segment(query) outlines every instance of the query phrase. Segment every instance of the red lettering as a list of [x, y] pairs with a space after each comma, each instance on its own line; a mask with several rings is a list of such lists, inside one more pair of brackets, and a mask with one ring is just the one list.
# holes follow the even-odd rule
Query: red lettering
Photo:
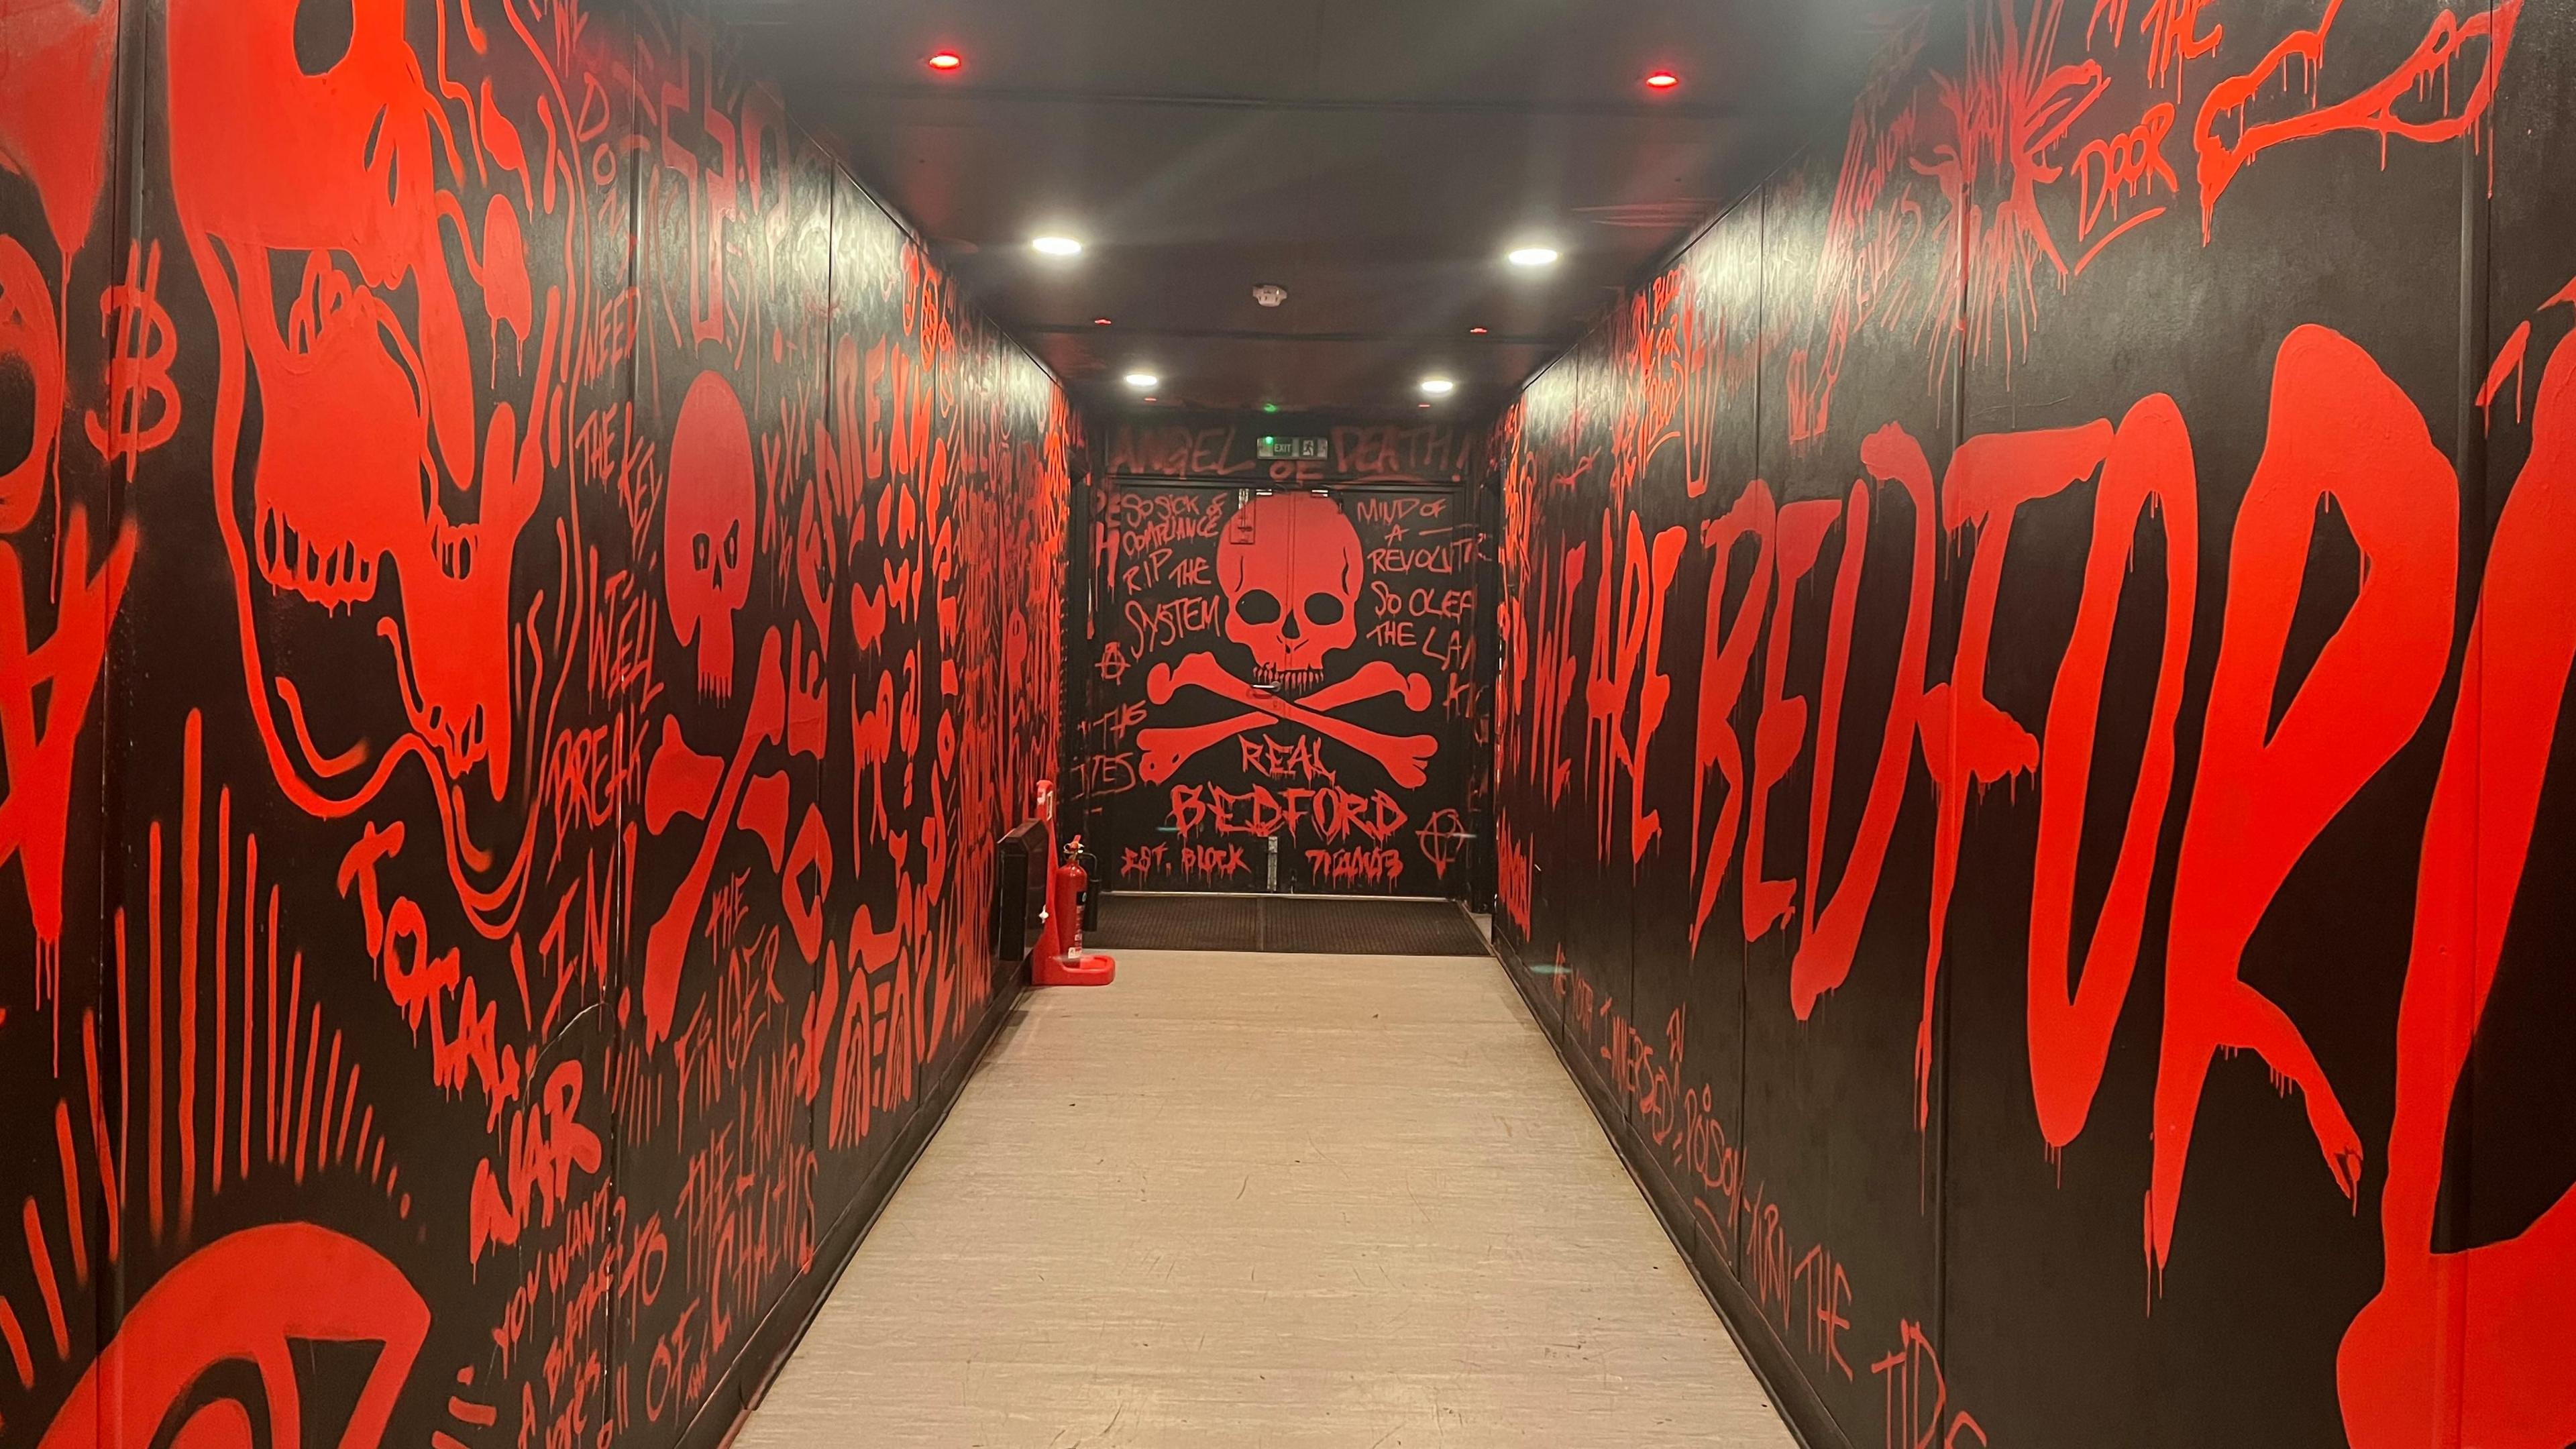
[[1813, 569], [1827, 530], [1834, 525], [1841, 508], [1835, 500], [1805, 500], [1779, 509], [1773, 620], [1765, 672], [1764, 703], [1756, 726], [1754, 775], [1744, 867], [1743, 924], [1746, 940], [1756, 940], [1790, 918], [1798, 891], [1795, 879], [1769, 880], [1762, 875], [1770, 796], [1794, 764], [1805, 743], [1808, 707], [1806, 698], [1783, 693], [1793, 630], [1797, 584]]
[[[2411, 402], [2364, 351], [2336, 332], [2308, 325], [2286, 339], [2275, 368], [2269, 437], [2234, 529], [2227, 603], [2199, 767], [2176, 876], [2148, 1206], [2148, 1248], [2155, 1267], [2167, 1262], [2191, 1136], [2211, 1063], [2219, 1049], [2250, 1050], [2304, 1093], [2311, 1127], [2339, 1189], [2356, 1193], [2363, 1152], [2358, 1138], [2299, 1028], [2238, 974], [2246, 943], [2297, 859], [2367, 781], [2413, 735], [2440, 687], [2452, 639], [2459, 512], [2453, 473]], [[2328, 499], [2341, 506], [2363, 558], [2359, 595], [2274, 730], [2266, 727], [2317, 516]]]
[[[1680, 526], [1660, 531], [1649, 545], [1638, 519], [1629, 516], [1621, 587], [1602, 590], [1597, 600], [1590, 674], [1586, 685], [1587, 751], [1600, 804], [1596, 828], [1605, 847], [1610, 837], [1611, 799], [1618, 773], [1624, 768], [1629, 780], [1631, 861], [1640, 861], [1660, 827], [1660, 813], [1645, 808], [1645, 758], [1670, 696], [1670, 678], [1660, 670], [1665, 605], [1687, 534]], [[1613, 557], [1613, 524], [1604, 516], [1603, 557]], [[1636, 709], [1633, 729], [1625, 726], [1632, 698]]]
[[[2097, 489], [2092, 537], [2074, 631], [2052, 692], [2041, 764], [2040, 814], [2030, 925], [2027, 1022], [2034, 1099], [2043, 1136], [2054, 1151], [2081, 1133], [2106, 1062], [2111, 1036], [2135, 968], [2156, 852], [2175, 769], [2175, 740], [2197, 596], [2198, 532], [2196, 479], [2189, 436], [2174, 400], [2160, 393], [2141, 401], [2118, 427]], [[2080, 983], [2069, 989], [2068, 968], [2076, 874], [2101, 697], [2122, 586], [2130, 571], [2137, 521], [2150, 507], [2162, 513], [2166, 563], [2163, 642], [2148, 735], [2111, 879], [2086, 952]]]
[[1865, 441], [1862, 463], [1880, 483], [1901, 485], [1909, 497], [1915, 525], [1907, 620], [1882, 739], [1859, 830], [1836, 891], [1823, 905], [1823, 860], [1857, 597], [1870, 537], [1870, 493], [1865, 484], [1854, 484], [1845, 515], [1845, 541], [1831, 615], [1810, 809], [1805, 934], [1792, 964], [1791, 1001], [1798, 1019], [1806, 1020], [1819, 996], [1836, 988], [1847, 977], [1890, 844], [1914, 750], [1918, 712], [1929, 729], [1939, 712], [1922, 694], [1934, 596], [1937, 525], [1929, 464], [1916, 440], [1892, 424]]
[[1984, 682], [1998, 595], [2014, 519], [2023, 503], [2052, 495], [2093, 472], [2107, 452], [2113, 431], [2105, 420], [2081, 428], [1979, 437], [1961, 445], [1949, 469], [1945, 523], [1953, 535], [1972, 526], [1978, 533], [1950, 681], [1926, 691], [1922, 730], [1938, 802], [1928, 940], [1915, 1054], [1917, 1126], [1927, 1123], [1931, 1064], [1931, 1026], [1950, 900], [1954, 890], [1969, 795], [2039, 766], [2039, 746], [2025, 728], [1984, 697]]
[[2568, 1191], [2518, 1235], [2451, 1254], [2433, 1251], [2449, 1123], [2521, 889], [2576, 649], [2576, 612], [2565, 604], [2566, 581], [2576, 569], [2576, 347], [2562, 341], [2542, 376], [2530, 456], [2499, 517], [2424, 840], [2411, 953], [2398, 1019], [2396, 1097], [2381, 1206], [2384, 1282], [2344, 1335], [2336, 1372], [2347, 1431], [2356, 1449], [2410, 1449], [2417, 1445], [2555, 1445], [2576, 1439], [2576, 1398], [2568, 1394], [2565, 1368], [2576, 1352], [2576, 1190]]
[[[1709, 768], [1714, 764], [1724, 778], [1725, 796], [1716, 827], [1704, 843], [1695, 840], [1693, 867], [1701, 882], [1691, 933], [1693, 947], [1713, 912], [1722, 883], [1733, 861], [1737, 833], [1744, 809], [1744, 751], [1741, 736], [1730, 718], [1740, 705], [1755, 643], [1768, 610], [1778, 509], [1767, 484], [1756, 478], [1722, 518], [1706, 526], [1703, 542], [1713, 556], [1704, 633], [1694, 778], [1693, 822], [1702, 819]], [[1733, 555], [1746, 538], [1757, 545], [1744, 596], [1731, 623], [1720, 628], [1724, 598], [1734, 574]]]

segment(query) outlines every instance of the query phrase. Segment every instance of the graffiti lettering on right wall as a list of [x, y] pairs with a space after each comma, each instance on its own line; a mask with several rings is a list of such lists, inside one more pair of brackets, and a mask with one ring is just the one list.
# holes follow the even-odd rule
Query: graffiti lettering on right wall
[[1497, 809], [1500, 931], [1603, 1099], [1635, 1124], [1705, 1265], [1742, 1285], [1767, 1339], [1852, 1444], [2314, 1444], [2560, 1449], [2576, 1439], [2576, 1079], [2558, 1037], [2575, 1012], [2576, 730], [2563, 730], [2576, 639], [2576, 217], [2576, 140], [2556, 80], [2576, 58], [2576, 5], [2312, 0], [1963, 0], [1901, 26], [1843, 130], [1777, 175], [1528, 391], [1496, 432], [1503, 515]]

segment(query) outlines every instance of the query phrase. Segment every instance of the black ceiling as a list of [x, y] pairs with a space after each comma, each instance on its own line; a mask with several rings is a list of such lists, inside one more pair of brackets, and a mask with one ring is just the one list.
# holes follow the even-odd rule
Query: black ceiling
[[[1160, 404], [1383, 410], [1414, 406], [1418, 379], [1441, 372], [1460, 384], [1444, 410], [1488, 411], [1583, 328], [1617, 292], [1771, 168], [1806, 128], [1844, 104], [1896, 0], [917, 0], [707, 0], [747, 33], [756, 60], [785, 86], [792, 108], [919, 229], [980, 305], [1042, 356], [1089, 406], [1134, 406], [1119, 378], [1138, 367], [1161, 374]], [[1502, 253], [1526, 239], [1558, 247], [1564, 260], [1539, 273], [1506, 266]], [[1028, 239], [1051, 230], [1081, 237], [1088, 250], [1069, 262], [1034, 255]], [[1266, 311], [1251, 296], [1260, 282], [1287, 287], [1288, 304]], [[1641, 84], [1659, 66], [1685, 78], [1663, 94]], [[944, 48], [966, 61], [946, 76], [924, 64]]]

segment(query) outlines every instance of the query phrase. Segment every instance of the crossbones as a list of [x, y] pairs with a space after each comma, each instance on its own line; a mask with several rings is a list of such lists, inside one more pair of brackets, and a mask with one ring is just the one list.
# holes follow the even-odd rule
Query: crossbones
[[647, 935], [642, 993], [647, 1051], [669, 1034], [685, 958], [712, 883], [720, 847], [737, 826], [760, 837], [773, 869], [783, 868], [790, 797], [789, 778], [781, 772], [753, 773], [757, 753], [781, 740], [790, 727], [790, 703], [779, 631], [772, 627], [762, 641], [749, 714], [731, 760], [703, 755], [687, 744], [673, 715], [666, 715], [661, 739], [647, 768], [646, 825], [657, 837], [680, 815], [706, 822], [692, 865]]
[[1176, 666], [1158, 662], [1147, 678], [1147, 696], [1156, 707], [1168, 704], [1181, 687], [1195, 687], [1232, 702], [1249, 706], [1251, 711], [1200, 726], [1140, 730], [1140, 775], [1158, 783], [1171, 777], [1189, 758], [1250, 730], [1276, 721], [1304, 726], [1376, 759], [1398, 785], [1414, 789], [1426, 781], [1425, 764], [1439, 747], [1430, 735], [1393, 736], [1343, 719], [1329, 711], [1389, 695], [1400, 695], [1410, 710], [1419, 714], [1430, 706], [1429, 684], [1421, 674], [1405, 674], [1383, 660], [1368, 661], [1343, 680], [1321, 686], [1301, 701], [1288, 700], [1228, 673], [1213, 653], [1201, 651], [1183, 657]]

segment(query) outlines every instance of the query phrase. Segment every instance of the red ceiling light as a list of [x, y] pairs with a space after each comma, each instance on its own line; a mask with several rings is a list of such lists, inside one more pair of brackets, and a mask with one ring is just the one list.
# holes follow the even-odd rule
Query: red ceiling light
[[1093, 318], [1093, 325], [1097, 327], [1108, 327], [1114, 324], [1112, 319], [1106, 316]]
[[1681, 83], [1681, 78], [1674, 71], [1659, 68], [1650, 72], [1643, 77], [1643, 84], [1652, 89], [1663, 91], [1667, 91], [1677, 88]]
[[944, 72], [954, 72], [962, 68], [964, 61], [960, 54], [952, 50], [940, 50], [927, 57], [925, 63], [934, 70]]
[[1476, 335], [1480, 336], [1488, 334], [1489, 329], [1483, 326], [1476, 326], [1469, 329], [1470, 335]]

